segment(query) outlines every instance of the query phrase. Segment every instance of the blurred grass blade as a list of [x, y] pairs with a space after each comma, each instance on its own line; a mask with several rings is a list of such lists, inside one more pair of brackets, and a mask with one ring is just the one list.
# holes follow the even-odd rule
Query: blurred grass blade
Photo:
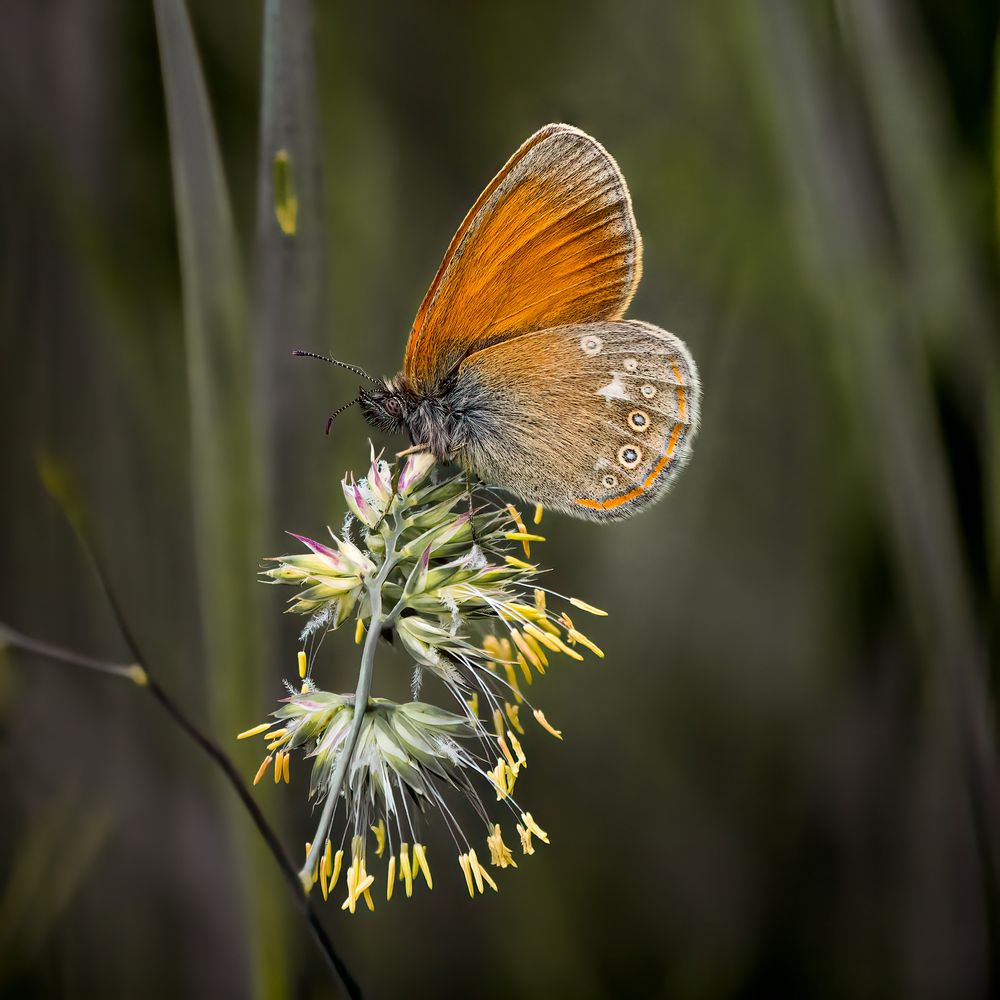
[[[824, 302], [830, 331], [835, 331], [845, 381], [852, 385], [853, 404], [863, 409], [874, 475], [880, 476], [886, 536], [892, 547], [898, 591], [907, 604], [909, 627], [925, 668], [918, 707], [922, 742], [908, 802], [914, 835], [907, 862], [913, 905], [921, 915], [940, 905], [956, 905], [965, 884], [978, 886], [989, 908], [1000, 904], [1000, 789], [994, 720], [991, 716], [984, 637], [976, 619], [974, 593], [961, 543], [953, 491], [930, 384], [921, 315], [897, 308], [898, 295], [915, 296], [891, 233], [897, 222], [879, 196], [884, 187], [903, 182], [870, 147], [861, 124], [872, 109], [850, 104], [839, 81], [848, 70], [820, 57], [815, 28], [794, 2], [754, 7], [759, 65], [770, 75], [769, 98], [789, 176], [795, 186], [799, 230], [818, 300]], [[908, 925], [907, 958], [924, 975], [929, 924], [920, 919]], [[966, 841], [966, 824], [976, 830], [978, 852], [965, 852], [959, 872], [944, 858]], [[934, 941], [951, 960], [965, 952], [958, 931]], [[943, 809], [954, 819], [949, 827], [937, 830], [930, 818]], [[907, 172], [905, 186], [924, 184], [927, 179]], [[893, 87], [895, 100], [909, 100], [906, 88]], [[946, 904], [939, 894], [942, 885], [950, 886]]]
[[[272, 464], [271, 483], [282, 483], [281, 494], [271, 495], [271, 505], [282, 523], [305, 513], [293, 505], [302, 498], [317, 495], [311, 481], [322, 474], [314, 464], [296, 461], [289, 448], [276, 448], [276, 442], [287, 442], [295, 435], [301, 414], [310, 401], [302, 399], [303, 369], [290, 355], [296, 346], [324, 350], [329, 282], [321, 160], [321, 149], [313, 40], [313, 14], [311, 0], [266, 0], [264, 7], [263, 57], [255, 255], [256, 325], [262, 363], [257, 398], [264, 418], [262, 423], [270, 443], [265, 450]], [[321, 413], [322, 401], [315, 400], [316, 412]]]
[[[991, 488], [988, 497], [993, 518], [988, 526], [990, 533], [990, 566], [994, 630], [992, 637], [994, 650], [1000, 647], [1000, 372], [994, 370], [990, 389], [989, 410], [989, 432], [987, 437], [992, 451], [987, 457]], [[1000, 30], [998, 30], [994, 51], [993, 128], [993, 188], [996, 228], [997, 254], [1000, 254]]]
[[[191, 431], [192, 483], [203, 640], [217, 731], [224, 737], [243, 728], [244, 719], [256, 717], [261, 699], [261, 665], [265, 656], [262, 616], [254, 611], [258, 596], [253, 574], [260, 554], [262, 481], [259, 442], [252, 411], [253, 344], [248, 335], [248, 314], [236, 233], [214, 124], [189, 18], [182, 0], [154, 0], [169, 132], [183, 296]], [[274, 876], [257, 851], [242, 850], [244, 885], [252, 886], [254, 939], [250, 950], [256, 964], [255, 988], [272, 997], [282, 992], [284, 954], [279, 913], [273, 907]]]

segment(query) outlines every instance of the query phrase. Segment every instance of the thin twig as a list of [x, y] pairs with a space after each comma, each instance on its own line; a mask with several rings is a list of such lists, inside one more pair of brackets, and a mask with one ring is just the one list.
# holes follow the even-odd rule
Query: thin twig
[[[361, 998], [360, 988], [336, 951], [308, 898], [302, 891], [295, 866], [286, 853], [278, 837], [247, 789], [241, 776], [230, 759], [215, 742], [198, 728], [175, 701], [147, 671], [140, 655], [136, 655], [137, 663], [129, 665], [118, 664], [93, 658], [23, 634], [0, 622], [0, 643], [67, 664], [97, 671], [131, 680], [137, 687], [144, 688], [191, 739], [214, 761], [236, 793], [274, 857], [299, 906], [324, 957], [342, 981], [350, 997]], [[133, 636], [126, 634], [126, 640], [135, 655], [140, 652]]]
[[302, 890], [296, 867], [256, 802], [251, 796], [242, 777], [229, 757], [213, 740], [201, 731], [149, 672], [148, 661], [129, 625], [83, 516], [70, 502], [65, 487], [54, 489], [43, 473], [43, 481], [69, 523], [77, 539], [90, 561], [120, 632], [135, 662], [131, 665], [116, 664], [83, 655], [22, 634], [0, 623], [0, 637], [13, 646], [69, 664], [124, 677], [148, 691], [173, 720], [214, 762], [237, 795], [270, 851], [290, 888], [317, 944], [327, 963], [339, 977], [352, 1000], [360, 1000], [363, 992], [336, 951], [307, 895]]

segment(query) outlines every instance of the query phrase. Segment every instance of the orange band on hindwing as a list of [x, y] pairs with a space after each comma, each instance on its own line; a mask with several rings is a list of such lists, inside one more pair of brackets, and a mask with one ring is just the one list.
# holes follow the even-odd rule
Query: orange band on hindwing
[[[669, 463], [676, 449], [682, 429], [682, 423], [676, 422], [665, 444], [665, 450], [652, 470], [642, 484], [617, 497], [613, 497], [604, 501], [598, 501], [587, 498], [578, 498], [573, 501], [584, 508], [610, 510], [629, 502], [647, 491], [655, 482], [664, 469]], [[683, 403], [681, 411], [683, 414]]]

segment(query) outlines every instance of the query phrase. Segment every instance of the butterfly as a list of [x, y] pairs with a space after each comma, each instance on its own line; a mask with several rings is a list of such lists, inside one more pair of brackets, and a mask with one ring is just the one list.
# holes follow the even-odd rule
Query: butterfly
[[372, 426], [390, 432], [407, 432], [413, 444], [428, 449], [440, 462], [454, 462], [483, 482], [500, 487], [522, 499], [578, 517], [607, 522], [629, 517], [663, 496], [689, 458], [699, 419], [701, 392], [696, 366], [685, 344], [671, 333], [645, 322], [622, 319], [642, 274], [642, 245], [626, 183], [616, 162], [600, 143], [576, 127], [551, 123], [534, 134], [519, 148], [481, 194], [458, 229], [418, 311], [407, 342], [402, 372], [358, 396], [364, 416]]

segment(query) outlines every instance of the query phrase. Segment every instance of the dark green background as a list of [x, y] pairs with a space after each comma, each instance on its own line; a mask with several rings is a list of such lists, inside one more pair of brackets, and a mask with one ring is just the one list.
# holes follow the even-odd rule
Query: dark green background
[[[36, 472], [42, 455], [68, 471], [150, 669], [253, 776], [259, 752], [230, 738], [270, 710], [294, 664], [296, 622], [281, 617], [284, 593], [254, 584], [259, 557], [287, 550], [286, 529], [316, 536], [342, 519], [338, 477], [367, 463], [367, 432], [355, 410], [323, 437], [323, 419], [355, 389], [355, 377], [287, 356], [293, 346], [327, 351], [386, 375], [399, 368], [408, 325], [459, 219], [495, 170], [527, 135], [548, 121], [571, 121], [603, 141], [626, 173], [645, 244], [645, 275], [630, 313], [683, 336], [704, 377], [704, 419], [691, 464], [667, 501], [632, 522], [606, 529], [549, 515], [543, 524], [554, 585], [609, 609], [612, 617], [587, 623], [608, 659], [553, 668], [534, 694], [567, 740], [529, 734], [529, 768], [517, 786], [553, 842], [502, 880], [501, 895], [469, 901], [445, 836], [429, 842], [436, 888], [349, 919], [332, 905], [323, 912], [333, 940], [371, 996], [542, 997], [976, 997], [1000, 990], [995, 646], [1000, 575], [1000, 395], [996, 187], [992, 164], [997, 8], [990, 2], [927, 0], [342, 4], [284, 0], [262, 140], [262, 4], [188, 1], [231, 197], [236, 243], [226, 242], [224, 203], [209, 190], [181, 269], [157, 27], [151, 4], [125, 0], [12, 0], [0, 30], [0, 621], [114, 661], [129, 659], [86, 560]], [[158, 708], [130, 685], [9, 651], [0, 658], [0, 994], [13, 997], [334, 996], [299, 916], [229, 790]], [[274, 135], [292, 149], [300, 203], [300, 235], [284, 241], [274, 226], [268, 183]], [[311, 828], [301, 764], [290, 787], [259, 786], [258, 797], [296, 857]], [[321, 682], [351, 691], [357, 652], [346, 633], [328, 641]], [[174, 155], [197, 161], [196, 101], [187, 90], [175, 108]], [[375, 694], [398, 692], [404, 663], [389, 657], [375, 678]], [[183, 316], [195, 276], [210, 307]]]

